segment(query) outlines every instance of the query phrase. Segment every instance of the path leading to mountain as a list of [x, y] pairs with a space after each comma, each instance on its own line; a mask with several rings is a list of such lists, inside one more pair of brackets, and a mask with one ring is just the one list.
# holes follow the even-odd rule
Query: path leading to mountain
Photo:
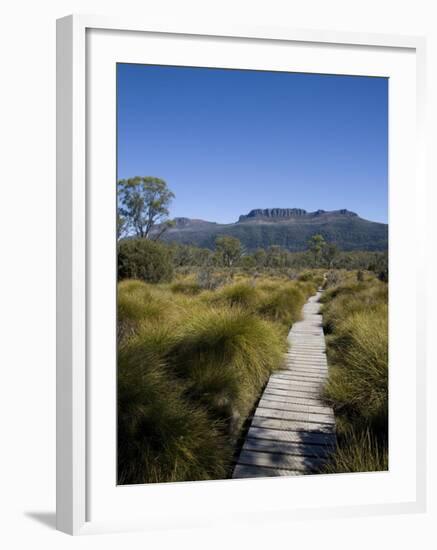
[[243, 478], [300, 475], [315, 472], [325, 462], [327, 454], [335, 447], [335, 420], [332, 408], [324, 405], [319, 396], [328, 374], [328, 370], [319, 300], [322, 292], [320, 288], [316, 295], [312, 296], [303, 307], [303, 319], [294, 324], [288, 336], [290, 347], [286, 355], [285, 368], [271, 376], [256, 410], [233, 473], [233, 478]]

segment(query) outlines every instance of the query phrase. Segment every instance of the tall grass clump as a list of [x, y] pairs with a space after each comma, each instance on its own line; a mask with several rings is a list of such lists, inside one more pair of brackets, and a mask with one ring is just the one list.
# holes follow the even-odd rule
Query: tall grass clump
[[325, 304], [323, 308], [325, 331], [329, 333], [327, 340], [330, 367], [328, 381], [325, 388], [325, 398], [333, 405], [337, 420], [338, 448], [327, 468], [331, 471], [370, 471], [384, 469], [387, 463], [388, 435], [388, 322], [387, 285], [375, 279], [337, 287], [325, 292]]
[[175, 293], [179, 293], [189, 295], [194, 295], [199, 294], [202, 290], [201, 286], [195, 281], [191, 280], [179, 280], [171, 284], [171, 291]]
[[260, 292], [255, 285], [245, 282], [239, 282], [234, 284], [226, 286], [210, 295], [209, 302], [217, 304], [222, 304], [232, 306], [236, 306], [247, 309], [252, 310], [259, 304], [261, 297]]
[[261, 315], [273, 321], [281, 323], [286, 328], [290, 328], [292, 324], [301, 318], [301, 311], [306, 299], [306, 294], [301, 286], [291, 283], [280, 285], [275, 289], [267, 293], [259, 306], [258, 311]]
[[230, 436], [235, 437], [270, 374], [281, 366], [282, 358], [287, 345], [277, 328], [270, 323], [240, 308], [198, 309], [187, 316], [180, 330], [178, 341], [172, 350], [169, 362], [177, 376], [185, 382], [190, 398], [206, 407], [213, 418], [223, 421]]
[[118, 283], [117, 296], [117, 325], [118, 341], [120, 342], [129, 336], [135, 335], [144, 323], [175, 323], [188, 306], [187, 299], [184, 295], [176, 297], [159, 285], [154, 285], [135, 280], [126, 280]]
[[342, 323], [347, 317], [355, 312], [366, 311], [370, 311], [381, 304], [387, 303], [388, 299], [388, 288], [386, 284], [375, 279], [367, 283], [362, 283], [347, 284], [327, 290], [322, 297], [321, 302], [330, 305], [322, 309], [324, 327], [325, 333], [329, 334], [335, 332], [337, 325]]
[[226, 477], [228, 464], [232, 453], [217, 421], [212, 421], [205, 409], [184, 398], [184, 386], [169, 374], [162, 356], [165, 345], [172, 344], [168, 341], [169, 335], [153, 333], [153, 329], [146, 335], [140, 334], [119, 350], [118, 365], [118, 484], [131, 484], [188, 480], [213, 479]]
[[336, 408], [355, 418], [361, 423], [379, 430], [387, 431], [388, 391], [388, 338], [387, 305], [381, 304], [372, 310], [368, 311], [355, 312], [347, 317], [341, 326], [339, 338], [332, 341], [333, 353], [336, 366], [332, 368], [326, 388], [326, 394], [335, 404]]
[[357, 472], [384, 471], [388, 470], [388, 448], [386, 444], [381, 444], [372, 434], [370, 430], [361, 430], [355, 431], [351, 429], [339, 436], [339, 444], [336, 451], [325, 465], [323, 469], [323, 473], [348, 473]]

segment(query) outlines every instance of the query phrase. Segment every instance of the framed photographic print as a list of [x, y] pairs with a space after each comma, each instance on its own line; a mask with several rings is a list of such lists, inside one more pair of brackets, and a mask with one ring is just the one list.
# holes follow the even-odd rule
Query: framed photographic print
[[97, 17], [71, 16], [58, 21], [58, 122], [57, 157], [58, 205], [57, 505], [58, 529], [72, 534], [157, 526], [196, 525], [261, 518], [270, 519], [423, 510], [425, 503], [424, 305], [417, 272], [424, 269], [419, 210], [424, 200], [422, 147], [424, 42], [420, 38], [270, 29], [172, 29]]

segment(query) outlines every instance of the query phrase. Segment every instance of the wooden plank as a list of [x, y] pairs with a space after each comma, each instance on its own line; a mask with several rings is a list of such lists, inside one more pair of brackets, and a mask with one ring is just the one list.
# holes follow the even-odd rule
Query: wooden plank
[[297, 372], [293, 370], [287, 371], [289, 372], [284, 372], [276, 373], [269, 378], [275, 380], [277, 379], [282, 380], [315, 381], [319, 381], [324, 382], [327, 378], [326, 374], [319, 373], [313, 374], [315, 373], [301, 372]]
[[253, 451], [248, 451], [242, 450], [238, 460], [238, 464], [285, 469], [296, 471], [313, 471], [322, 466], [325, 460], [318, 457], [313, 457], [295, 456], [282, 453], [273, 453]]
[[309, 375], [313, 375], [317, 376], [319, 374], [324, 374], [329, 372], [327, 365], [320, 365], [310, 364], [304, 365], [300, 363], [289, 364], [286, 363], [283, 367], [278, 373], [290, 374], [290, 372], [296, 372], [296, 374], [302, 373], [306, 373]]
[[293, 420], [327, 424], [331, 425], [335, 425], [334, 415], [320, 414], [313, 412], [289, 411], [291, 410], [282, 409], [282, 410], [273, 408], [257, 407], [254, 418], [259, 416], [269, 418], [294, 421]]
[[285, 365], [285, 367], [271, 376], [276, 376], [280, 374], [283, 374], [287, 376], [301, 376], [305, 375], [309, 377], [325, 377], [328, 375], [329, 371], [327, 366], [316, 367], [314, 366], [310, 366], [307, 368], [301, 365]]
[[291, 340], [291, 347], [288, 353], [292, 353], [296, 351], [307, 352], [315, 354], [321, 354], [325, 353], [325, 345], [319, 345], [314, 343]]
[[292, 349], [286, 354], [285, 358], [288, 359], [316, 360], [324, 361], [327, 357], [325, 350], [319, 351], [312, 350], [311, 352], [299, 349]]
[[277, 441], [291, 442], [304, 444], [327, 446], [333, 448], [336, 441], [335, 433], [329, 432], [305, 431], [279, 430], [268, 428], [262, 428], [254, 426], [249, 429], [247, 437], [253, 439], [257, 438], [262, 439]]
[[311, 366], [312, 364], [315, 366], [327, 366], [327, 360], [326, 356], [318, 358], [305, 356], [305, 357], [294, 356], [290, 356], [285, 358], [285, 362], [288, 363], [296, 364], [304, 366]]
[[285, 361], [285, 365], [282, 370], [298, 369], [310, 372], [312, 370], [328, 372], [328, 365], [326, 360], [325, 362], [319, 361], [305, 361], [305, 362], [295, 359], [289, 359]]
[[287, 403], [291, 405], [296, 404], [308, 404], [308, 406], [313, 406], [324, 407], [326, 406], [324, 402], [321, 398], [317, 397], [308, 398], [308, 397], [304, 395], [294, 396], [270, 393], [264, 393], [260, 402], [264, 400], [276, 402], [281, 402], [286, 405]]
[[290, 354], [287, 358], [286, 356], [286, 361], [294, 361], [294, 362], [298, 361], [305, 364], [314, 362], [317, 363], [321, 363], [326, 364], [327, 360], [326, 355], [314, 356], [310, 356], [307, 354], [302, 355], [294, 354]]
[[289, 389], [306, 390], [315, 392], [320, 391], [323, 387], [323, 381], [311, 382], [307, 382], [295, 380], [290, 381], [278, 379], [274, 379], [269, 381], [268, 386], [271, 387], [273, 386], [282, 389]]
[[265, 391], [270, 391], [270, 390], [286, 392], [290, 391], [292, 392], [296, 392], [312, 394], [316, 397], [320, 395], [323, 388], [323, 381], [318, 387], [314, 386], [312, 387], [308, 386], [294, 385], [291, 383], [297, 381], [291, 381], [288, 383], [282, 383], [278, 380], [272, 380], [268, 382]]
[[299, 360], [305, 362], [312, 361], [316, 361], [323, 362], [328, 359], [325, 353], [316, 353], [313, 351], [310, 353], [306, 353], [300, 350], [297, 350], [292, 353], [288, 354], [285, 359], [288, 360]]
[[302, 397], [295, 397], [285, 396], [284, 400], [284, 396], [271, 394], [268, 395], [264, 394], [260, 402], [267, 402], [275, 406], [280, 404], [284, 407], [286, 406], [291, 408], [295, 406], [301, 406], [303, 405], [309, 407], [309, 411], [316, 412], [311, 409], [324, 409], [325, 407], [329, 410], [333, 410], [329, 408], [331, 407], [326, 407], [325, 403], [321, 399], [313, 398], [308, 399], [306, 396]]
[[295, 373], [294, 372], [289, 375], [275, 376], [270, 378], [272, 382], [283, 382], [287, 383], [300, 382], [310, 384], [315, 384], [324, 385], [327, 379], [327, 375], [312, 376]]
[[296, 361], [295, 362], [287, 361], [283, 367], [282, 371], [287, 372], [295, 370], [298, 372], [301, 371], [310, 373], [310, 375], [313, 371], [316, 375], [318, 372], [327, 373], [328, 371], [328, 365], [326, 364], [316, 363], [312, 362], [304, 363]]
[[318, 358], [302, 357], [294, 356], [296, 357], [289, 357], [285, 359], [285, 364], [289, 365], [307, 367], [312, 367], [310, 366], [319, 367], [327, 367], [328, 365], [326, 357], [322, 358]]
[[274, 395], [303, 398], [319, 400], [321, 396], [321, 392], [316, 392], [305, 390], [299, 390], [299, 391], [291, 389], [286, 389], [280, 388], [273, 386], [267, 386], [264, 392], [264, 395]]
[[299, 442], [293, 442], [279, 441], [255, 438], [247, 438], [243, 447], [243, 450], [248, 451], [263, 451], [275, 453], [289, 454], [296, 456], [309, 456], [322, 458], [326, 458], [332, 451], [332, 447], [321, 445], [315, 445]]
[[291, 388], [287, 389], [283, 389], [276, 387], [272, 386], [265, 389], [264, 395], [275, 395], [292, 397], [305, 398], [308, 400], [322, 400], [322, 392], [318, 392], [305, 390], [296, 390]]
[[292, 376], [294, 377], [286, 378], [275, 378], [270, 381], [274, 384], [280, 384], [284, 383], [289, 386], [299, 388], [299, 389], [303, 386], [305, 389], [316, 388], [316, 392], [323, 388], [327, 380], [327, 376], [316, 378], [301, 377], [297, 375]]
[[332, 424], [319, 423], [303, 421], [295, 421], [280, 419], [275, 419], [258, 416], [254, 416], [252, 420], [251, 426], [255, 427], [276, 429], [281, 430], [292, 430], [313, 431], [325, 433], [333, 433], [333, 428]]
[[297, 381], [293, 381], [293, 383], [283, 383], [275, 380], [271, 380], [267, 385], [266, 390], [275, 390], [290, 391], [320, 395], [321, 391], [323, 388], [323, 384], [321, 383], [317, 385], [300, 385]]
[[326, 377], [326, 373], [328, 373], [328, 369], [326, 368], [315, 370], [307, 369], [297, 366], [286, 368], [276, 372], [271, 376], [276, 377], [286, 377], [288, 378], [294, 376], [311, 378], [315, 378]]
[[325, 414], [332, 417], [332, 408], [328, 406], [318, 405], [312, 405], [308, 404], [306, 399], [303, 403], [294, 403], [287, 400], [286, 402], [273, 400], [264, 397], [259, 401], [259, 406], [263, 408], [268, 408], [285, 410], [299, 412], [310, 412], [320, 414]]
[[304, 472], [300, 471], [285, 470], [276, 468], [266, 468], [241, 464], [237, 464], [234, 469], [233, 476], [234, 479], [253, 478], [276, 477], [280, 477], [300, 475], [304, 475]]

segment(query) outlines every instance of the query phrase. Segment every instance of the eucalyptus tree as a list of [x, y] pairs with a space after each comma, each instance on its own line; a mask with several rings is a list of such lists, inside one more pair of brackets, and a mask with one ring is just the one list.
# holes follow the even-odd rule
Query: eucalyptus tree
[[168, 187], [166, 182], [159, 178], [148, 176], [137, 176], [132, 178], [119, 180], [117, 187], [118, 211], [118, 217], [124, 220], [125, 227], [125, 231], [132, 233], [138, 237], [143, 238], [157, 240], [167, 230], [171, 223], [168, 219], [169, 213], [169, 206], [175, 195]]

